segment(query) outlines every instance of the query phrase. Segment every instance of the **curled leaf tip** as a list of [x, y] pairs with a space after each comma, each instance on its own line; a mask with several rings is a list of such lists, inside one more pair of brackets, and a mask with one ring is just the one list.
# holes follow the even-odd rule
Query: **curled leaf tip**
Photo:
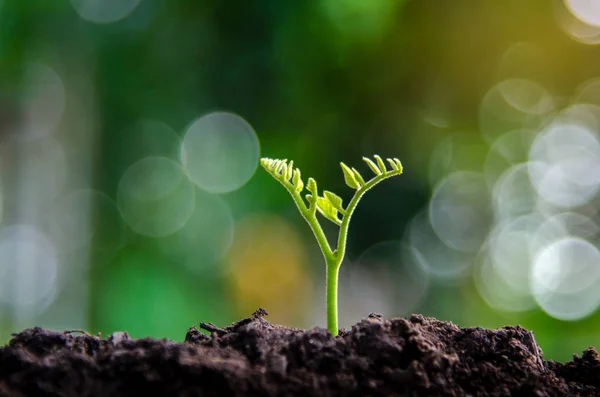
[[389, 163], [391, 167], [394, 171], [398, 171], [397, 164], [392, 160], [394, 159], [388, 158], [386, 159], [388, 163]]
[[375, 160], [376, 159], [378, 167], [380, 168], [383, 173], [386, 173], [387, 171], [385, 164], [381, 157], [378, 155], [374, 155]]
[[382, 172], [372, 160], [367, 157], [363, 157], [363, 161], [367, 164], [372, 171], [374, 173], [378, 176], [382, 174]]
[[403, 172], [403, 166], [401, 162], [398, 158], [394, 158], [394, 162], [397, 164], [398, 168], [398, 172], [401, 173]]
[[310, 191], [316, 195], [317, 195], [317, 184], [315, 180], [312, 177], [308, 179], [307, 188]]
[[304, 184], [301, 178], [301, 173], [300, 171], [297, 167], [293, 172], [293, 184], [295, 188], [295, 190], [299, 193], [303, 190]]
[[333, 206], [333, 207], [344, 214], [345, 212], [344, 208], [343, 207], [343, 199], [332, 192], [325, 190], [323, 193], [324, 198], [328, 200]]
[[366, 184], [366, 183], [363, 178], [361, 174], [354, 168], [351, 168], [352, 172], [355, 178], [358, 182], [360, 186], [362, 186]]
[[346, 165], [342, 162], [340, 162], [340, 165], [342, 169], [344, 176], [345, 181], [348, 186], [354, 189], [359, 189], [361, 186], [359, 182], [356, 178], [352, 170]]
[[294, 162], [295, 161], [291, 160], [287, 167], [286, 173], [285, 175], [285, 179], [289, 181], [292, 177], [293, 173], [293, 168]]

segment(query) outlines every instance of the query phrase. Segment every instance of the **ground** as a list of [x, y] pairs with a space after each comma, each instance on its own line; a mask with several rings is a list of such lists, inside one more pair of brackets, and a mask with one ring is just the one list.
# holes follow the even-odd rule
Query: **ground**
[[105, 339], [78, 331], [56, 332], [37, 328], [27, 329], [15, 335], [7, 345], [0, 348], [0, 396], [307, 396], [600, 396], [600, 359], [594, 347], [567, 363], [545, 361], [532, 333], [520, 327], [507, 326], [500, 329], [461, 328], [451, 323], [416, 315], [406, 318], [385, 319], [374, 313], [334, 338], [326, 329], [301, 330], [272, 324], [265, 319], [266, 311], [260, 308], [250, 317], [223, 328], [203, 323], [198, 327], [211, 335], [192, 327], [188, 330], [184, 342], [147, 338], [133, 340], [125, 333], [115, 333]]

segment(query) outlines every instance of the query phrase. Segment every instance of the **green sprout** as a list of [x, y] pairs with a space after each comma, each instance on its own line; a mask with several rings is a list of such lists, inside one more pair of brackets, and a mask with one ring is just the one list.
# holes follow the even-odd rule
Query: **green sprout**
[[[385, 163], [380, 156], [374, 155], [375, 161], [363, 156], [364, 161], [375, 175], [372, 179], [366, 182], [356, 169], [340, 163], [346, 183], [351, 188], [356, 190], [349, 204], [344, 208], [342, 199], [334, 193], [324, 190], [322, 196], [319, 195], [316, 182], [313, 178], [309, 178], [305, 188], [311, 193], [305, 196], [308, 206], [301, 195], [305, 186], [301, 178], [301, 173], [299, 169], [294, 167], [293, 161], [261, 158], [261, 165], [277, 180], [282, 184], [291, 195], [301, 214], [313, 231], [326, 262], [326, 283], [327, 327], [334, 336], [338, 334], [338, 306], [337, 299], [339, 268], [345, 255], [348, 229], [351, 217], [359, 201], [366, 192], [380, 182], [393, 176], [402, 174], [403, 168], [400, 160], [393, 158], [386, 159], [392, 169], [387, 169]], [[316, 215], [317, 211], [328, 220], [340, 227], [336, 249], [332, 250]]]

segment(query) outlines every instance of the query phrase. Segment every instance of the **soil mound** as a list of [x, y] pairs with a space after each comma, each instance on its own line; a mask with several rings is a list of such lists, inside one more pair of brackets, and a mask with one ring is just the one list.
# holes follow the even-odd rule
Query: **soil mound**
[[147, 338], [133, 340], [124, 332], [115, 333], [105, 339], [78, 331], [56, 332], [37, 328], [27, 329], [15, 335], [7, 345], [0, 348], [0, 395], [5, 396], [297, 396], [600, 396], [600, 359], [594, 347], [567, 363], [545, 361], [532, 333], [518, 326], [509, 326], [494, 330], [478, 328], [460, 328], [454, 324], [418, 315], [387, 320], [374, 313], [351, 328], [342, 330], [336, 338], [323, 328], [303, 330], [274, 325], [265, 320], [266, 311], [260, 308], [250, 317], [223, 328], [201, 322], [200, 328], [208, 331], [210, 336], [193, 327], [189, 329], [184, 342]]

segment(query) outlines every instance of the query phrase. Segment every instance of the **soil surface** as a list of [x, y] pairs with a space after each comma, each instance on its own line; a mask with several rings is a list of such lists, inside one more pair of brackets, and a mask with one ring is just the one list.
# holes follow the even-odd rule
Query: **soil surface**
[[0, 396], [316, 396], [600, 396], [600, 359], [594, 347], [567, 363], [545, 361], [532, 333], [518, 326], [498, 329], [466, 328], [418, 315], [387, 320], [374, 313], [335, 338], [325, 329], [300, 330], [271, 324], [263, 318], [268, 313], [260, 308], [251, 316], [222, 329], [202, 322], [199, 328], [207, 331], [210, 336], [194, 327], [189, 329], [183, 342], [146, 338], [133, 340], [125, 333], [115, 333], [104, 339], [78, 331], [54, 332], [39, 328], [27, 329], [15, 335], [7, 345], [0, 348]]

